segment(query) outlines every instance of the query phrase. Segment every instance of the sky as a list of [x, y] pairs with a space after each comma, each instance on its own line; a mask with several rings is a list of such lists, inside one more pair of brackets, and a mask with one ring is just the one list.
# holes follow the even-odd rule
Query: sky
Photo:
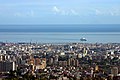
[[0, 0], [0, 25], [10, 25], [8, 24], [15, 25], [29, 25], [50, 24], [120, 24], [120, 0]]

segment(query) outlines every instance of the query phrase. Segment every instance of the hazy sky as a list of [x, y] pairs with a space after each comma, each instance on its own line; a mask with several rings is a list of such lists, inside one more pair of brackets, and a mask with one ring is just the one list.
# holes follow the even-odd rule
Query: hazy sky
[[0, 24], [120, 24], [120, 0], [0, 0]]

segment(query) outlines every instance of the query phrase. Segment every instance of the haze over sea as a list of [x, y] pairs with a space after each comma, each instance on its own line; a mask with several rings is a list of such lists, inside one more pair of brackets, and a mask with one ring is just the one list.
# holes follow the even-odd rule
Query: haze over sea
[[119, 24], [103, 25], [96, 24], [98, 25], [0, 25], [0, 41], [3, 42], [30, 42], [47, 43], [61, 43], [80, 42], [80, 38], [85, 38], [87, 39], [86, 43], [120, 43], [120, 26]]

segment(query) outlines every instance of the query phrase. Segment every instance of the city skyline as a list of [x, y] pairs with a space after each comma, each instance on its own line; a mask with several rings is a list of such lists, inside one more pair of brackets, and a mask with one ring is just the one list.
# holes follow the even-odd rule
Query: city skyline
[[0, 0], [0, 80], [120, 80], [120, 0]]

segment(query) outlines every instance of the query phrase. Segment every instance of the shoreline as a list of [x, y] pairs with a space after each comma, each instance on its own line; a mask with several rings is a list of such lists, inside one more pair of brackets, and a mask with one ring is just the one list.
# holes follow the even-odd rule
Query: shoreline
[[0, 41], [0, 43], [13, 43], [17, 44], [18, 43], [31, 44], [120, 44], [120, 42], [48, 42], [34, 41], [29, 42], [31, 41], [9, 41], [5, 40], [7, 41]]

